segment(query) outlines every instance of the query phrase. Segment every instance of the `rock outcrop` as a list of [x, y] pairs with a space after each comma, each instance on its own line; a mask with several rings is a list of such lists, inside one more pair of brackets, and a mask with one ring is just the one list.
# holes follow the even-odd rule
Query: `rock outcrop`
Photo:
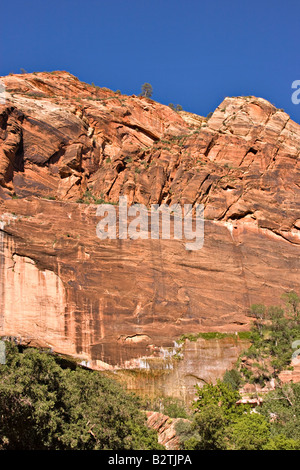
[[298, 357], [297, 357], [292, 359], [289, 369], [283, 371], [279, 374], [279, 378], [282, 383], [296, 383], [300, 382], [300, 358]]
[[[300, 157], [300, 126], [264, 99], [253, 97], [227, 97], [208, 119], [171, 109], [144, 97], [122, 95], [107, 89], [85, 84], [66, 72], [12, 75], [0, 78], [6, 89], [6, 103], [0, 106], [0, 334], [13, 336], [27, 342], [42, 344], [59, 352], [76, 356], [92, 367], [110, 369], [142, 367], [144, 357], [161, 357], [181, 334], [207, 331], [236, 332], [250, 329], [249, 307], [253, 303], [279, 303], [281, 294], [290, 290], [300, 291]], [[120, 195], [127, 196], [129, 203], [156, 204], [204, 204], [205, 234], [203, 249], [187, 252], [183, 240], [101, 240], [96, 236], [98, 202], [117, 204]]]
[[[148, 427], [157, 431], [158, 435], [158, 442], [165, 447], [166, 450], [180, 450], [180, 441], [178, 436], [176, 433], [176, 424], [184, 419], [180, 418], [172, 418], [159, 412], [148, 411], [146, 412], [147, 418], [147, 423]], [[188, 421], [187, 419], [183, 421]]]

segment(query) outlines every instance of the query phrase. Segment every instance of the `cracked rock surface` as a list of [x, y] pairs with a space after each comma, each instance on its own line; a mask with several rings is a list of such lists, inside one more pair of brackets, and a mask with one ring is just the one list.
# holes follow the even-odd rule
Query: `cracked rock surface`
[[[0, 78], [6, 88], [6, 103], [0, 106], [0, 318], [1, 335], [11, 335], [28, 342], [47, 345], [60, 352], [77, 356], [96, 368], [137, 367], [145, 357], [161, 355], [161, 348], [170, 347], [181, 334], [205, 331], [235, 332], [250, 329], [249, 307], [253, 303], [277, 304], [283, 292], [290, 290], [300, 291], [300, 126], [264, 99], [253, 97], [227, 97], [208, 119], [184, 111], [178, 112], [147, 98], [125, 95], [83, 83], [67, 72], [42, 73], [13, 75]], [[120, 195], [127, 196], [129, 203], [156, 204], [204, 204], [205, 234], [203, 249], [187, 252], [183, 240], [101, 240], [96, 236], [97, 202], [117, 203]]]

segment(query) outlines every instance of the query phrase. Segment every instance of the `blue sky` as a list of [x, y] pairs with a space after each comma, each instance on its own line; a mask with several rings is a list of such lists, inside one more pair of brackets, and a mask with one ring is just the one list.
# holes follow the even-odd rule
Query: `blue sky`
[[85, 82], [107, 87], [128, 94], [140, 94], [142, 83], [150, 82], [154, 90], [153, 99], [164, 104], [181, 104], [185, 110], [205, 116], [217, 107], [225, 96], [253, 95], [265, 98], [279, 108], [283, 108], [296, 121], [300, 123], [300, 106], [292, 103], [292, 82], [300, 79], [300, 0], [221, 0], [159, 0], [144, 1], [140, 0], [53, 0], [49, 1], [33, 0], [16, 0], [1, 3], [0, 53], [0, 76], [11, 72], [19, 73], [21, 68], [29, 72], [38, 71], [66, 70]]

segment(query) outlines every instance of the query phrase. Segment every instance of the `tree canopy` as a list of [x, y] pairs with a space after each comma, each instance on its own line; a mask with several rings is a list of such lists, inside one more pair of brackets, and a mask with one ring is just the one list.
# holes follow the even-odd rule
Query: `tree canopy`
[[62, 367], [53, 355], [30, 348], [21, 352], [14, 346], [7, 342], [7, 361], [5, 365], [0, 365], [0, 449], [17, 450], [75, 450], [156, 449], [162, 448], [157, 441], [157, 434], [145, 426], [145, 416], [140, 410], [140, 404], [138, 398], [128, 394], [119, 384], [97, 372], [77, 367], [73, 369]]

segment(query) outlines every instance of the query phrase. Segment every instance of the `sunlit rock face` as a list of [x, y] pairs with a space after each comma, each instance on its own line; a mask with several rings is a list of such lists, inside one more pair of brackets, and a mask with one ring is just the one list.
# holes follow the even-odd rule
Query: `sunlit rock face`
[[15, 244], [13, 238], [5, 236], [2, 231], [0, 238], [0, 256], [1, 260], [0, 271], [1, 286], [0, 290], [1, 328], [2, 334], [19, 338], [20, 341], [31, 342], [36, 345], [45, 343], [56, 345], [56, 348], [70, 354], [77, 353], [71, 338], [67, 338], [64, 333], [64, 314], [67, 306], [65, 289], [59, 276], [50, 270], [38, 268], [34, 260], [25, 256], [18, 255], [15, 250]]
[[118, 378], [125, 383], [128, 389], [138, 394], [153, 398], [164, 396], [175, 397], [181, 401], [191, 404], [195, 398], [195, 385], [201, 386], [207, 383], [215, 383], [217, 379], [223, 377], [226, 371], [233, 368], [238, 356], [249, 347], [249, 342], [235, 334], [225, 334], [219, 338], [208, 338], [202, 337], [191, 340], [187, 339], [179, 344], [175, 341], [173, 347], [161, 348], [159, 356], [139, 358], [135, 364], [131, 363], [129, 367], [118, 371]]
[[[0, 334], [15, 337], [24, 342], [42, 345], [72, 356], [93, 368], [112, 370], [143, 368], [149, 358], [160, 359], [182, 334], [215, 331], [231, 333], [248, 330], [250, 326], [249, 308], [252, 303], [278, 304], [282, 293], [292, 290], [300, 292], [299, 258], [300, 232], [300, 174], [299, 170], [300, 128], [288, 115], [261, 98], [249, 97], [225, 98], [209, 120], [186, 112], [176, 112], [147, 98], [121, 95], [110, 90], [84, 84], [66, 72], [13, 75], [0, 78], [6, 87], [6, 102], [0, 106]], [[140, 203], [150, 209], [152, 204], [204, 204], [204, 247], [194, 251], [187, 250], [184, 241], [172, 239], [124, 240], [101, 240], [96, 233], [98, 204], [102, 202], [117, 204], [120, 196], [126, 196], [129, 204]], [[189, 389], [188, 379], [173, 379], [177, 373], [182, 377], [195, 376], [191, 383], [217, 377], [239, 354], [239, 346], [228, 351], [224, 341], [215, 350], [211, 364], [211, 375], [205, 376], [195, 365], [200, 354], [202, 372], [207, 366], [201, 348], [196, 350], [192, 368], [185, 362], [179, 362], [165, 383], [185, 380], [184, 386]]]

